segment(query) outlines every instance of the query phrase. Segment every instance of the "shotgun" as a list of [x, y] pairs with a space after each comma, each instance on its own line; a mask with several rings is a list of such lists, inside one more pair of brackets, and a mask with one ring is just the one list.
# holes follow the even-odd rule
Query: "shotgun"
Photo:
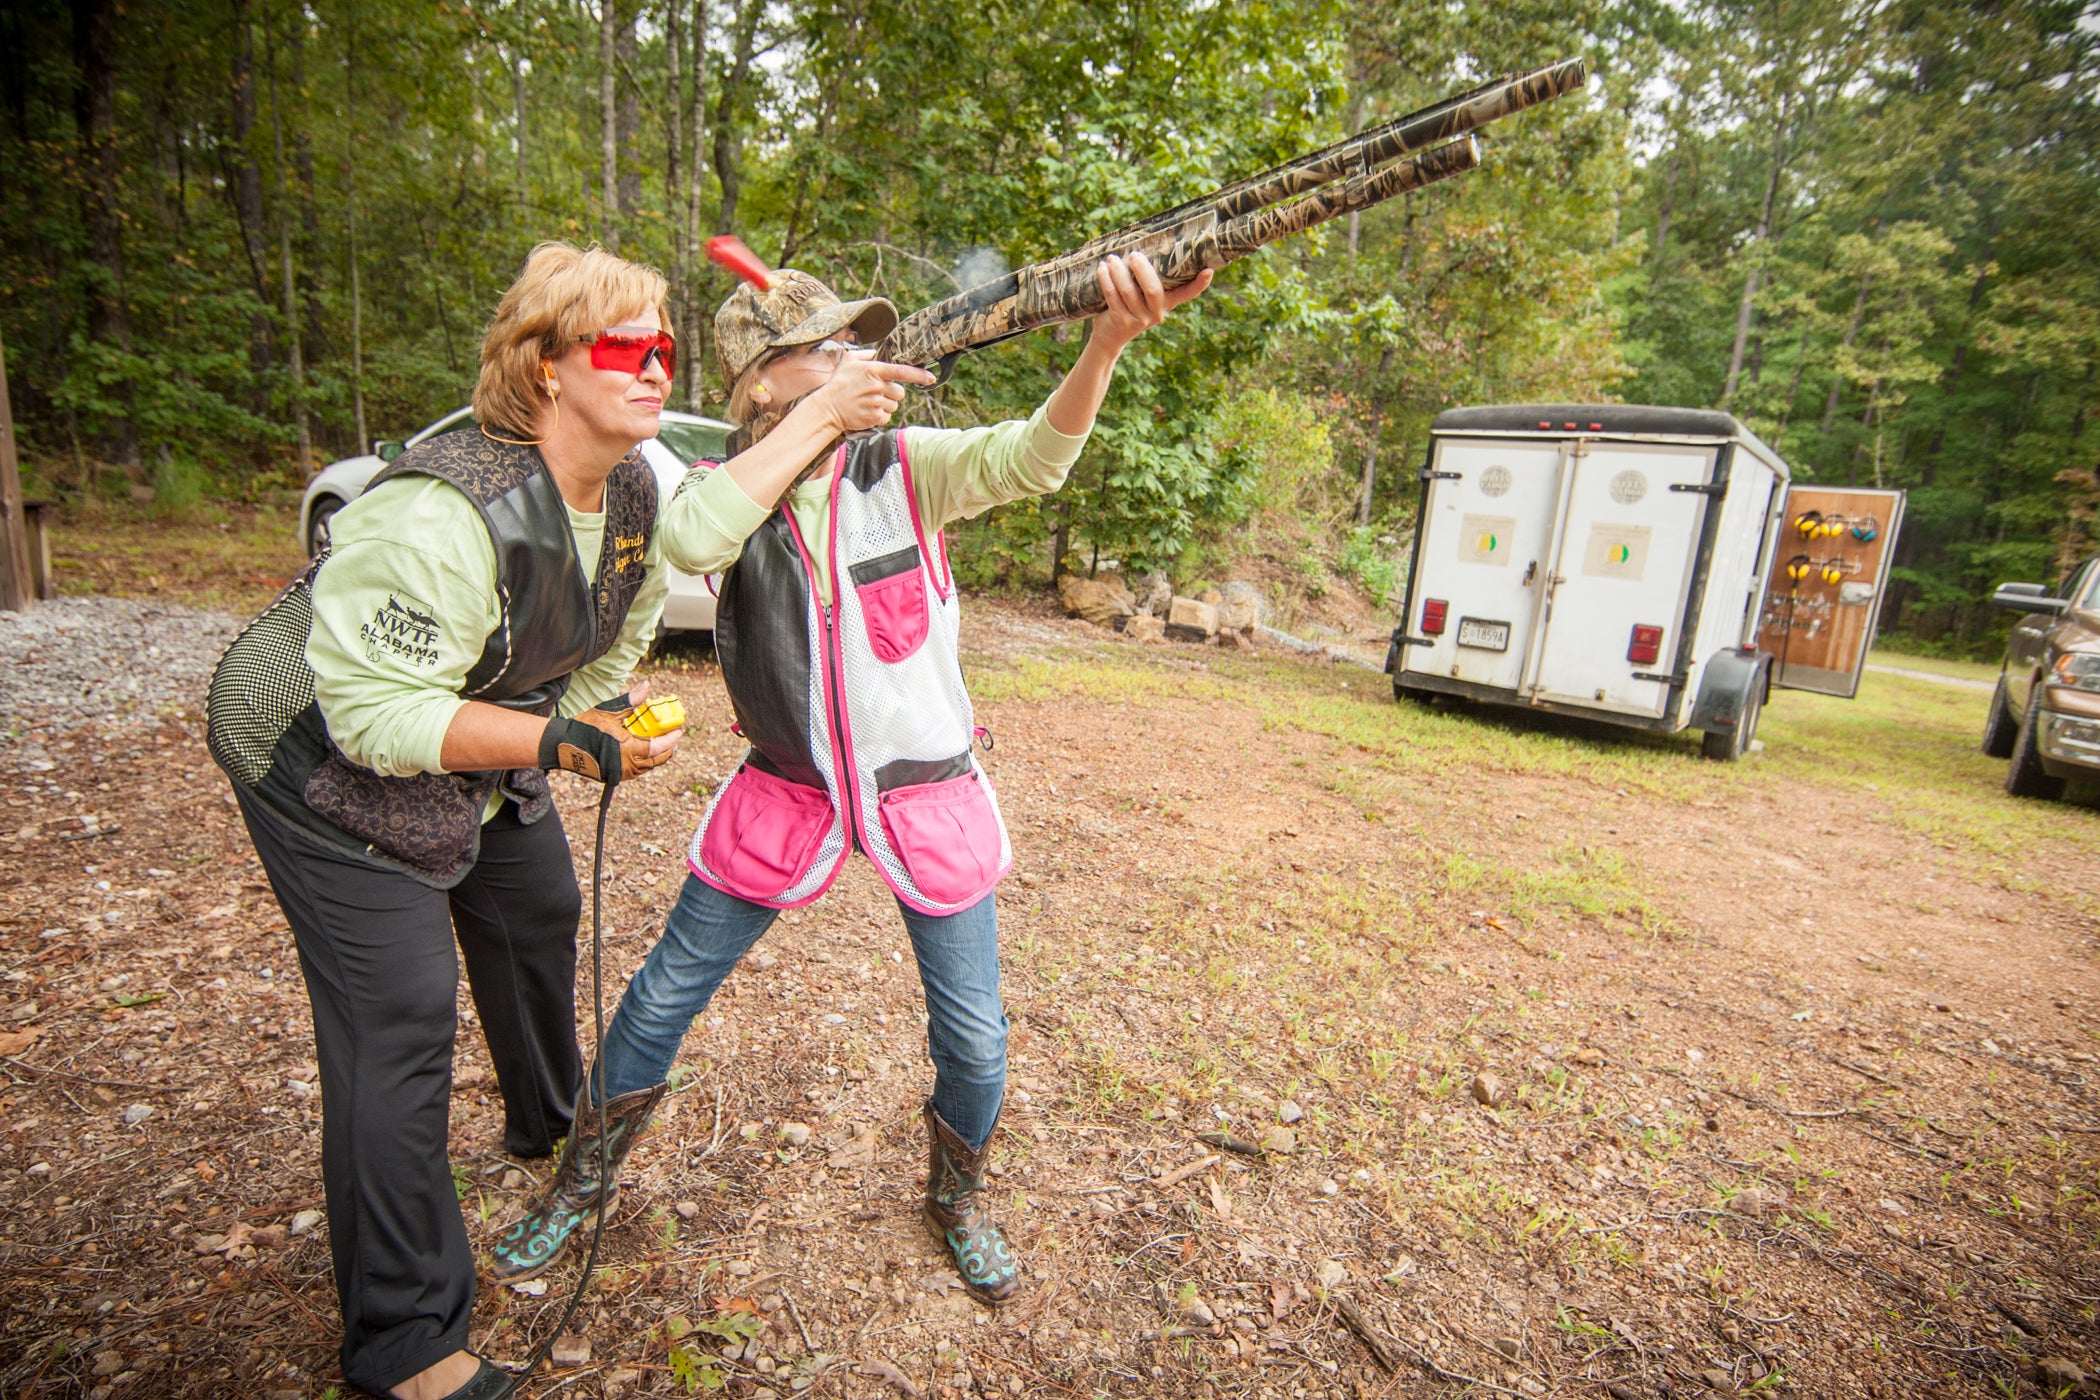
[[1091, 318], [1105, 309], [1095, 270], [1108, 255], [1144, 251], [1169, 289], [1184, 285], [1205, 268], [1219, 268], [1275, 240], [1478, 167], [1481, 153], [1473, 132], [1492, 121], [1578, 90], [1586, 81], [1586, 61], [1576, 58], [1484, 84], [1100, 237], [1055, 258], [1025, 267], [910, 314], [880, 343], [878, 358], [933, 369], [944, 382], [960, 355], [1045, 326]]

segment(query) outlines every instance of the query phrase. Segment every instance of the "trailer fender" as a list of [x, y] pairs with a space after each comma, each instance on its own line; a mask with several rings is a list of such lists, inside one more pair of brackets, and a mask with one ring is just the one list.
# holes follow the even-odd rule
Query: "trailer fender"
[[1710, 733], [1732, 733], [1747, 708], [1768, 698], [1772, 655], [1755, 649], [1731, 648], [1718, 652], [1708, 659], [1688, 727]]

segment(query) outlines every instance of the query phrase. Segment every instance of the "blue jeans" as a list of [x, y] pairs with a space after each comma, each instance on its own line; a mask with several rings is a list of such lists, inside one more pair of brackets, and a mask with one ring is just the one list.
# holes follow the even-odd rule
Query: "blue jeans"
[[[939, 1115], [974, 1148], [982, 1146], [996, 1124], [1003, 1098], [1008, 1023], [1000, 999], [995, 896], [989, 894], [976, 904], [950, 916], [929, 916], [898, 903], [913, 946], [928, 1009], [928, 1049], [937, 1073], [931, 1101]], [[780, 911], [727, 894], [689, 874], [660, 938], [627, 989], [606, 1034], [602, 1060], [604, 1093], [613, 1097], [664, 1082], [691, 1022], [705, 1009], [722, 981], [771, 925]]]

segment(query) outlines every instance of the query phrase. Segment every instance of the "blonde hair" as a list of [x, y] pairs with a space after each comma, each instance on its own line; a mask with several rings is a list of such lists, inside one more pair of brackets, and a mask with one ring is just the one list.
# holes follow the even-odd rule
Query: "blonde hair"
[[668, 283], [656, 269], [625, 260], [596, 246], [585, 250], [561, 241], [539, 243], [528, 256], [521, 273], [501, 298], [482, 342], [480, 367], [471, 405], [481, 425], [496, 432], [530, 439], [535, 434], [539, 408], [545, 401], [542, 361], [554, 359], [582, 337], [602, 330], [643, 309], [654, 309], [665, 332], [673, 333], [668, 312]]
[[779, 351], [767, 350], [742, 372], [729, 392], [725, 408], [726, 419], [734, 425], [740, 427], [754, 422], [778, 407], [773, 403], [760, 403], [752, 393], [763, 374], [779, 356]]
[[751, 393], [766, 371], [787, 352], [770, 348], [743, 371], [730, 391], [725, 409], [727, 420], [738, 429], [741, 443], [746, 446], [756, 443], [774, 428], [800, 400], [791, 402], [772, 397], [762, 404]]

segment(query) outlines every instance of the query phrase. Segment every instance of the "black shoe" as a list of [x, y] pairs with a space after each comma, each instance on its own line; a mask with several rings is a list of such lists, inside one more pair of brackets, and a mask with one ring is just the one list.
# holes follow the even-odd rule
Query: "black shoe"
[[479, 1368], [471, 1379], [444, 1399], [446, 1400], [508, 1400], [516, 1389], [514, 1379], [510, 1373], [478, 1356]]
[[[509, 1373], [477, 1355], [478, 1369], [469, 1380], [441, 1400], [508, 1400], [515, 1392], [515, 1381]], [[390, 1392], [364, 1391], [377, 1400], [397, 1400]]]

